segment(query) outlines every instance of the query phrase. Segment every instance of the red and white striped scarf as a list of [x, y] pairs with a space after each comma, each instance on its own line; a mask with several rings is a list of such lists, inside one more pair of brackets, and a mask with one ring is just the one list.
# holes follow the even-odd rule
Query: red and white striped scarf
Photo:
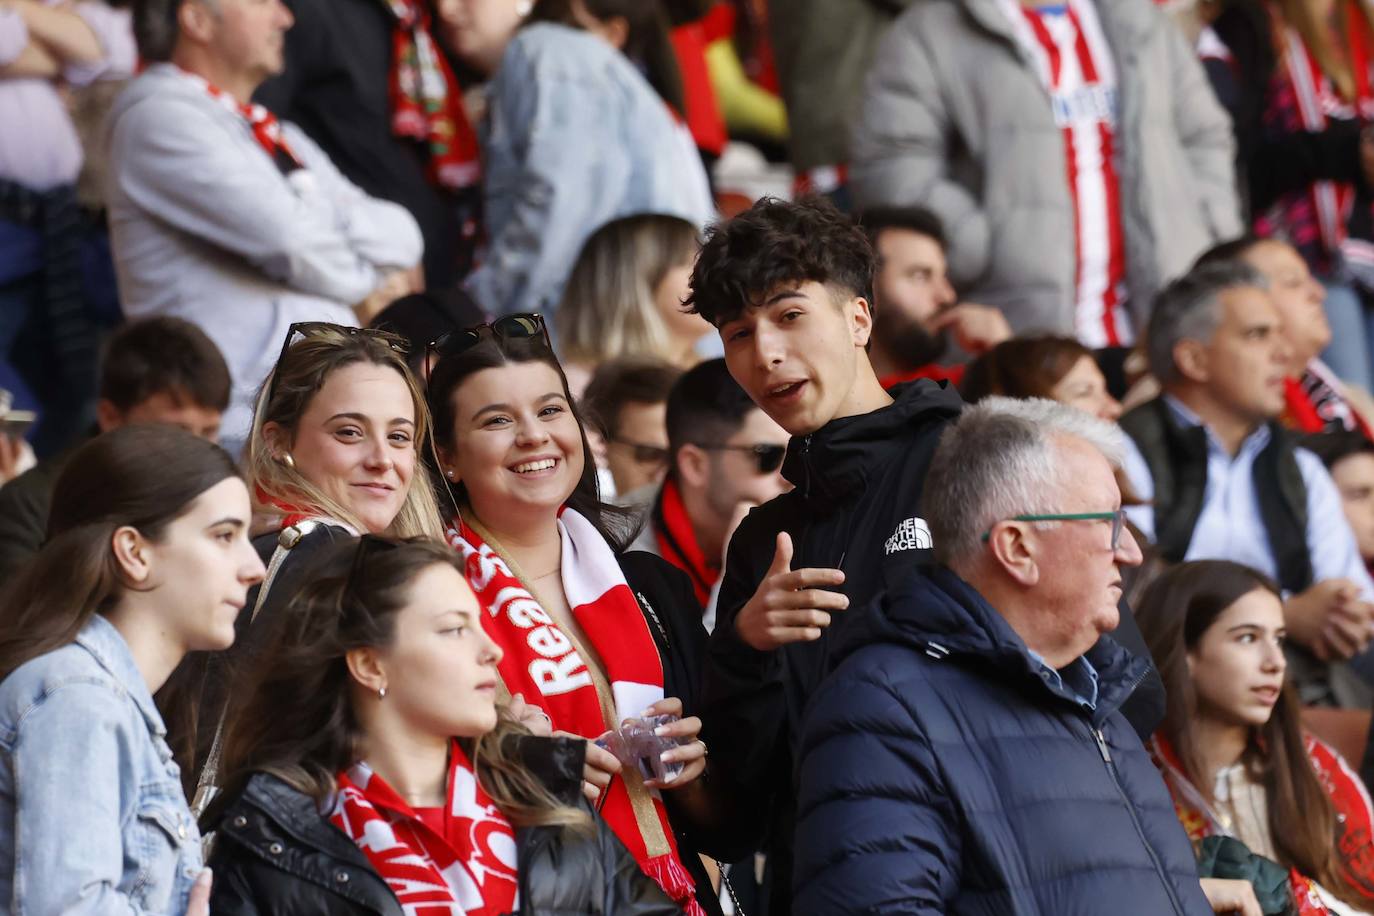
[[181, 75], [207, 93], [228, 111], [232, 112], [246, 121], [256, 141], [276, 164], [286, 170], [304, 168], [303, 164], [285, 141], [279, 120], [264, 106], [254, 103], [242, 104], [228, 93], [210, 83], [201, 76], [178, 68]]
[[[611, 688], [616, 722], [607, 722], [592, 676], [574, 642], [548, 614], [501, 557], [476, 531], [458, 518], [446, 529], [447, 540], [462, 556], [468, 581], [486, 612], [483, 618], [486, 632], [505, 651], [498, 668], [507, 689], [544, 710], [555, 729], [594, 740], [626, 718], [639, 717], [646, 708], [664, 698], [664, 676], [659, 652], [636, 598], [627, 583], [610, 546], [590, 522], [574, 510], [565, 508], [557, 521], [562, 543], [561, 578], [572, 615], [602, 662]], [[660, 796], [645, 789], [634, 772], [612, 781], [601, 815], [640, 865], [687, 913], [704, 915], [696, 902], [694, 881], [680, 861], [670, 824]]]
[[354, 841], [397, 898], [406, 916], [500, 916], [514, 911], [517, 904], [517, 856], [514, 829], [481, 786], [467, 756], [456, 741], [451, 746], [446, 803], [442, 811], [442, 832], [432, 829], [398, 793], [361, 761], [337, 776], [338, 793], [329, 820]]

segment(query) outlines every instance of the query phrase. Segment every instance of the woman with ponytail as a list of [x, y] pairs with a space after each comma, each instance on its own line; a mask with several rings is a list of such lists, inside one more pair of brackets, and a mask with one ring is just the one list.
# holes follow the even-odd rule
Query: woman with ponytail
[[463, 577], [460, 560], [440, 543], [364, 538], [329, 548], [312, 566], [308, 584], [297, 594], [255, 676], [248, 681], [246, 702], [226, 728], [226, 788], [206, 817], [218, 830], [212, 862], [217, 877], [212, 904], [215, 916], [449, 913], [486, 916], [519, 912], [525, 916], [664, 916], [678, 912], [604, 825], [593, 818], [579, 794], [584, 748], [581, 742], [530, 736], [497, 701], [501, 650], [483, 633], [479, 603]]
[[234, 619], [265, 570], [248, 540], [249, 494], [231, 459], [221, 448], [171, 426], [128, 426], [99, 436], [73, 454], [57, 482], [49, 518], [48, 543], [0, 599], [0, 899], [8, 912], [205, 914], [209, 875], [202, 875], [200, 837], [186, 802], [153, 695], [190, 650], [224, 650], [235, 640]]
[[1228, 561], [1196, 561], [1179, 565], [1152, 582], [1135, 614], [1169, 694], [1166, 720], [1150, 745], [1184, 826], [1195, 843], [1214, 836], [1233, 837], [1257, 856], [1276, 862], [1289, 872], [1290, 890], [1300, 916], [1330, 913], [1345, 916], [1374, 913], [1374, 810], [1360, 778], [1333, 749], [1301, 730], [1296, 693], [1285, 677], [1283, 608], [1275, 585], [1256, 571]]

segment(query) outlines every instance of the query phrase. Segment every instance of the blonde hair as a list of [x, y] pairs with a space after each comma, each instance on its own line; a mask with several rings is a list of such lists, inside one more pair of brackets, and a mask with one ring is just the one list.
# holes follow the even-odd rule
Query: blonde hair
[[593, 365], [624, 356], [657, 357], [673, 361], [676, 357], [673, 339], [655, 303], [655, 291], [669, 270], [692, 260], [700, 241], [696, 227], [682, 218], [657, 214], [639, 214], [610, 221], [591, 235], [584, 244], [567, 283], [554, 322], [559, 348], [566, 361]]
[[[1348, 4], [1354, 4], [1362, 19], [1361, 27], [1374, 29], [1374, 14], [1363, 0], [1339, 0], [1335, 8], [1338, 39], [1333, 41], [1330, 29], [1317, 14], [1312, 0], [1279, 0], [1278, 5], [1283, 19], [1297, 31], [1308, 51], [1345, 101], [1356, 101], [1357, 85], [1351, 64], [1350, 41], [1345, 13]], [[1281, 60], [1287, 52], [1277, 35], [1275, 39]]]
[[329, 496], [292, 465], [275, 459], [263, 431], [267, 423], [275, 423], [294, 441], [301, 418], [332, 373], [349, 365], [364, 363], [394, 369], [402, 378], [410, 394], [415, 415], [414, 447], [417, 451], [417, 465], [402, 507], [385, 533], [398, 537], [442, 537], [439, 508], [424, 467], [423, 444], [430, 442], [431, 423], [423, 392], [406, 364], [403, 338], [377, 331], [315, 326], [309, 335], [298, 340], [287, 349], [258, 393], [246, 461], [250, 485], [257, 508], [275, 509], [274, 503], [297, 505], [347, 524], [361, 532], [366, 528], [350, 510]]

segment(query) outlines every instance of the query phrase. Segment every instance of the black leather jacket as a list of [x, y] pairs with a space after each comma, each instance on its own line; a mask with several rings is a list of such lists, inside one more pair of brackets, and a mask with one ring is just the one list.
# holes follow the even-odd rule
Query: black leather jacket
[[[274, 776], [262, 772], [252, 776], [240, 794], [221, 808], [214, 850], [209, 862], [215, 875], [210, 912], [222, 916], [404, 916], [397, 899], [354, 843], [319, 813], [315, 800]], [[605, 823], [597, 820], [594, 835], [580, 836], [558, 827], [518, 828], [519, 916], [666, 916], [682, 912], [640, 868]], [[585, 744], [561, 739], [526, 738], [520, 749], [524, 760], [556, 795], [571, 804], [581, 805], [580, 784]]]

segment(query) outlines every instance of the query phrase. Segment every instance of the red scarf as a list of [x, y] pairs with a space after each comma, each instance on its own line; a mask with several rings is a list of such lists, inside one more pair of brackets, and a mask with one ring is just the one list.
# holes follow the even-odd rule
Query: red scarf
[[282, 134], [280, 123], [270, 111], [260, 104], [242, 104], [226, 92], [211, 84], [202, 77], [184, 70], [179, 70], [183, 76], [199, 86], [224, 107], [246, 121], [255, 139], [272, 160], [285, 171], [304, 168], [303, 164], [290, 148]]
[[686, 573], [691, 581], [698, 604], [704, 609], [708, 604], [711, 591], [720, 574], [720, 568], [708, 562], [701, 549], [682, 500], [680, 489], [675, 480], [669, 478], [663, 486], [657, 511], [654, 516], [654, 535], [662, 557]]
[[466, 755], [456, 741], [451, 746], [446, 804], [441, 814], [441, 830], [434, 829], [383, 780], [362, 761], [337, 776], [338, 793], [329, 820], [355, 842], [398, 899], [406, 916], [497, 916], [515, 911], [517, 899], [516, 842], [511, 824], [481, 786]]
[[458, 189], [475, 185], [480, 177], [480, 153], [478, 140], [464, 109], [460, 87], [447, 61], [437, 47], [431, 34], [429, 12], [419, 0], [383, 0], [397, 20], [393, 32], [393, 60], [390, 87], [393, 114], [392, 127], [394, 135], [423, 142], [427, 145], [430, 159], [429, 178], [434, 183], [447, 189]]
[[1301, 378], [1285, 378], [1286, 408], [1282, 419], [1287, 426], [1304, 433], [1313, 433], [1341, 431], [1358, 431], [1368, 439], [1374, 439], [1364, 419], [1353, 408], [1340, 389], [1341, 382], [1320, 361], [1314, 360], [1306, 367]]
[[[1374, 886], [1374, 849], [1371, 845], [1371, 831], [1374, 827], [1374, 806], [1360, 779], [1333, 749], [1310, 735], [1304, 735], [1308, 759], [1340, 819], [1342, 833], [1339, 843], [1339, 851], [1356, 888]], [[1153, 737], [1148, 747], [1155, 764], [1161, 771], [1174, 803], [1176, 813], [1192, 842], [1214, 835], [1227, 835], [1201, 793], [1191, 782], [1177, 754], [1161, 731]], [[1312, 890], [1312, 880], [1290, 868], [1290, 886], [1301, 916], [1318, 916], [1330, 912]]]
[[[616, 723], [606, 721], [591, 674], [573, 642], [482, 537], [459, 518], [446, 531], [447, 540], [463, 557], [467, 579], [487, 613], [483, 618], [487, 634], [504, 649], [499, 671], [507, 689], [542, 709], [551, 719], [554, 728], [594, 740]], [[639, 716], [645, 708], [664, 698], [664, 676], [659, 652], [637, 600], [625, 580], [613, 551], [596, 529], [575, 510], [565, 509], [557, 522], [562, 542], [562, 581], [571, 613], [604, 665], [614, 701], [616, 721]], [[689, 915], [704, 916], [695, 899], [695, 884], [679, 859], [672, 829], [660, 797], [644, 788], [636, 774], [613, 780], [601, 815], [640, 865]]]

